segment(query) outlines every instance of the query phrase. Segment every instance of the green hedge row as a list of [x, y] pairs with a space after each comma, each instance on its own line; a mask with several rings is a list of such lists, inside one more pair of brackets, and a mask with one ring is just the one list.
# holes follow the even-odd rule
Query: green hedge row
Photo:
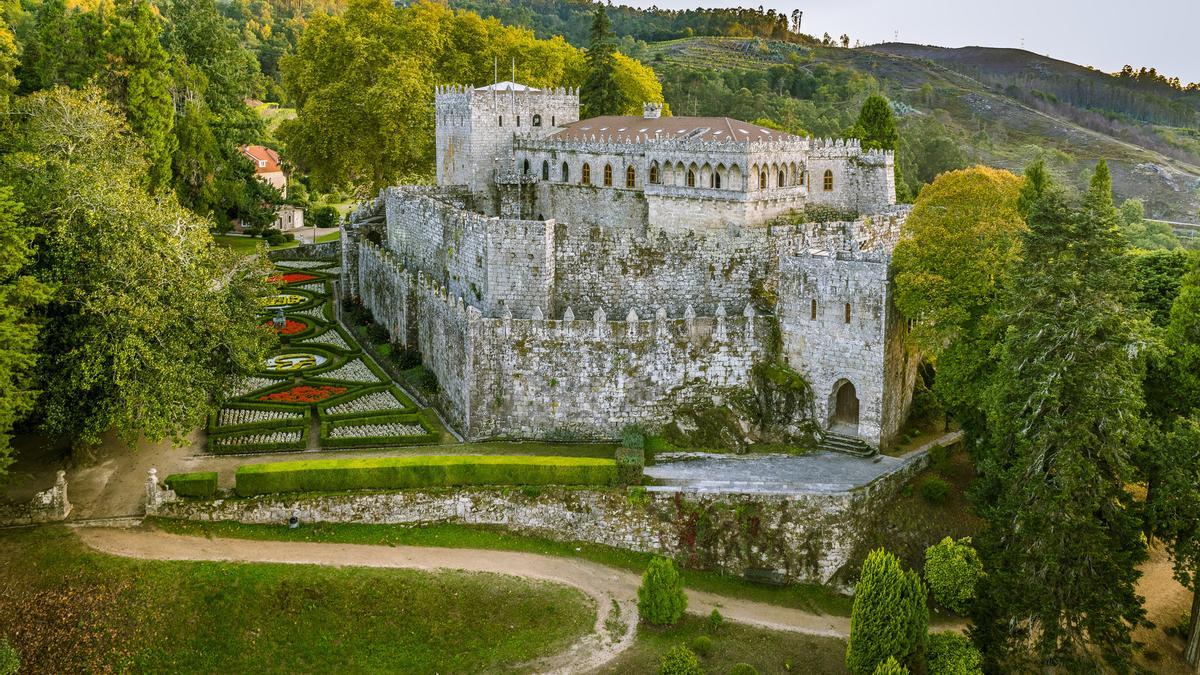
[[[281, 426], [276, 428], [260, 429], [224, 434], [209, 434], [206, 445], [208, 453], [220, 455], [302, 450], [307, 447], [309, 432], [309, 426]], [[301, 432], [300, 440], [268, 442], [258, 442], [229, 445], [221, 445], [220, 440], [225, 439], [263, 434], [270, 434], [279, 431], [297, 431]]]
[[302, 461], [243, 465], [236, 472], [236, 493], [242, 496], [294, 492], [329, 492], [370, 489], [401, 489], [481, 485], [614, 485], [617, 481], [616, 462], [609, 459], [541, 456], [423, 456]]
[[615, 459], [619, 480], [622, 484], [631, 485], [639, 485], [642, 481], [645, 462], [644, 449], [638, 448], [619, 447], [615, 453]]
[[167, 477], [164, 482], [166, 487], [174, 491], [178, 496], [196, 498], [210, 498], [215, 495], [217, 488], [217, 480], [218, 476], [216, 472], [198, 472], [194, 473], [174, 474]]
[[254, 374], [258, 376], [289, 377], [300, 375], [306, 378], [313, 377], [317, 372], [335, 369], [346, 359], [331, 349], [316, 344], [287, 344], [268, 353], [268, 357], [288, 353], [302, 353], [315, 354], [325, 358], [326, 362], [322, 365], [301, 370], [277, 371], [266, 370], [265, 366]]
[[[310, 404], [296, 404], [265, 402], [256, 402], [252, 403], [236, 403], [224, 405], [217, 413], [209, 416], [208, 427], [208, 433], [217, 435], [226, 434], [236, 431], [244, 431], [308, 425], [311, 420]], [[223, 425], [217, 423], [223, 410], [249, 410], [272, 411], [300, 414], [303, 418], [291, 418]], [[258, 395], [264, 395], [274, 390], [282, 390], [296, 385], [288, 382], [288, 387], [273, 387]]]
[[[402, 414], [380, 415], [375, 412], [373, 416], [366, 415], [322, 422], [320, 439], [323, 447], [364, 447], [386, 445], [420, 445], [437, 443], [442, 436], [422, 418], [414, 414]], [[417, 425], [424, 431], [420, 434], [383, 436], [330, 437], [332, 430], [339, 428], [375, 424], [394, 424]]]
[[[385, 414], [415, 413], [418, 409], [414, 401], [397, 386], [389, 384], [369, 385], [326, 400], [317, 404], [318, 414], [322, 420], [341, 420], [365, 418]], [[363, 396], [389, 391], [403, 405], [404, 409], [397, 409], [378, 411], [330, 414], [329, 409]]]

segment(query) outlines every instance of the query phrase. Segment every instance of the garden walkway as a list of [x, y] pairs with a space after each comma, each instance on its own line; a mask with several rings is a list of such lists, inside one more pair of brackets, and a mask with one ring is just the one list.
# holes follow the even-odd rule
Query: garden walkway
[[[79, 528], [77, 533], [86, 544], [103, 553], [141, 559], [246, 562], [434, 570], [438, 569], [496, 573], [564, 584], [581, 590], [596, 602], [597, 617], [594, 631], [565, 652], [530, 666], [538, 671], [572, 673], [593, 670], [609, 662], [634, 642], [637, 627], [636, 590], [640, 582], [638, 575], [588, 561], [528, 553], [470, 549], [325, 543], [313, 543], [192, 537], [143, 529]], [[688, 612], [706, 615], [716, 608], [729, 620], [765, 628], [821, 636], [843, 638], [849, 633], [849, 618], [818, 615], [794, 609], [688, 590]], [[610, 615], [614, 601], [619, 608], [619, 616]], [[619, 622], [619, 630], [610, 629]]]

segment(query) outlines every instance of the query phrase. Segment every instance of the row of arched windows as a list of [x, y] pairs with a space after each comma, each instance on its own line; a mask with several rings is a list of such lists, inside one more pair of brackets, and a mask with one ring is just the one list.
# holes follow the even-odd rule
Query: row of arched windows
[[[659, 162], [653, 161], [649, 168], [649, 183], [693, 187], [740, 189], [742, 181], [741, 168], [735, 164], [727, 168], [722, 163], [714, 167], [706, 163], [698, 167], [695, 163], [685, 167], [682, 162], [673, 164], [667, 161], [660, 169]], [[754, 166], [751, 176], [758, 175], [758, 189], [765, 190], [774, 187], [785, 187], [790, 184], [804, 185], [805, 172], [793, 163], [782, 168]], [[636, 187], [636, 169], [631, 165], [625, 169], [624, 186], [629, 189]], [[603, 169], [602, 184], [608, 188], [614, 185], [614, 173], [612, 165], [606, 163]], [[586, 161], [581, 168], [580, 185], [592, 185], [591, 166]], [[825, 170], [823, 176], [823, 191], [832, 191], [834, 187], [834, 178], [832, 170]], [[562, 162], [560, 177], [561, 182], [570, 182], [570, 168], [568, 162]], [[541, 168], [541, 177], [545, 182], [550, 180], [550, 162], [543, 160]], [[523, 171], [527, 176], [532, 169], [527, 158], [523, 164]], [[771, 184], [769, 170], [774, 172], [775, 183]]]

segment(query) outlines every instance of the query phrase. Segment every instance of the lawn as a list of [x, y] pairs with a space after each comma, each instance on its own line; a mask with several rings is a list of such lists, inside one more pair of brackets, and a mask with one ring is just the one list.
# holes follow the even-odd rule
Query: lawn
[[630, 649], [604, 668], [605, 673], [656, 673], [664, 653], [678, 645], [692, 645], [697, 636], [707, 636], [711, 641], [711, 650], [707, 656], [701, 655], [699, 660], [706, 673], [727, 674], [735, 664], [744, 663], [751, 665], [761, 674], [808, 673], [834, 674], [846, 672], [844, 661], [846, 644], [840, 639], [767, 630], [726, 622], [718, 628], [712, 628], [706, 618], [687, 615], [680, 624], [669, 628], [660, 628], [643, 625], [639, 628], [637, 641]]
[[423, 672], [490, 672], [518, 670], [523, 662], [558, 652], [592, 629], [595, 613], [588, 598], [573, 588], [497, 575], [288, 565], [142, 561], [92, 553], [63, 527], [0, 531], [0, 633], [21, 649], [25, 670], [33, 672]]
[[[584, 559], [641, 574], [649, 563], [651, 555], [583, 542], [562, 542], [511, 533], [501, 528], [444, 524], [414, 526], [316, 523], [304, 524], [293, 530], [283, 526], [242, 524], [233, 522], [206, 523], [176, 520], [156, 519], [153, 524], [167, 531], [188, 535], [255, 539], [390, 545], [432, 546], [517, 551]], [[682, 574], [685, 586], [691, 589], [825, 614], [849, 616], [852, 600], [826, 587], [813, 584], [798, 584], [780, 587], [754, 583], [738, 577], [709, 571], [683, 569]]]
[[[265, 244], [265, 240], [257, 237], [226, 235], [212, 235], [215, 242], [221, 245], [246, 254], [254, 253], [259, 243]], [[340, 240], [340, 230], [317, 236], [316, 243], [322, 243]], [[297, 241], [292, 241], [276, 246], [269, 246], [268, 250], [273, 251], [294, 248], [301, 244]]]

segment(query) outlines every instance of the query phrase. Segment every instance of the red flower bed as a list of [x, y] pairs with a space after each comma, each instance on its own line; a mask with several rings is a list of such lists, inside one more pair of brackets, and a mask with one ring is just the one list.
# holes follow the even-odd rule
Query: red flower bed
[[281, 328], [275, 328], [273, 321], [267, 321], [262, 326], [273, 328], [279, 335], [288, 336], [297, 334], [307, 329], [308, 325], [301, 321], [294, 320], [289, 318], [285, 320], [285, 325]]
[[331, 397], [345, 393], [347, 389], [343, 387], [328, 385], [317, 386], [303, 385], [298, 385], [289, 389], [261, 396], [257, 399], [261, 401], [288, 403], [316, 403]]
[[267, 283], [283, 283], [288, 284], [302, 282], [317, 279], [318, 277], [310, 274], [295, 272], [274, 274], [266, 278]]

